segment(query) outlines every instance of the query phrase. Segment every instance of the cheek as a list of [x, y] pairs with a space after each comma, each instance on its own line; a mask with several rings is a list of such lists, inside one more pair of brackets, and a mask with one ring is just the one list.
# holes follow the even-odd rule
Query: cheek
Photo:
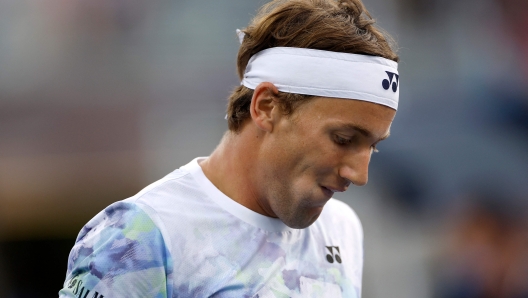
[[315, 127], [307, 126], [292, 126], [284, 130], [267, 144], [266, 149], [266, 167], [271, 169], [269, 178], [279, 183], [290, 184], [286, 188], [306, 189], [307, 186], [313, 186], [315, 180], [319, 180], [327, 176], [333, 172], [339, 162], [341, 153], [329, 137], [319, 131]]
[[296, 154], [292, 154], [291, 161], [293, 161], [294, 173], [301, 181], [303, 183], [310, 183], [312, 184], [321, 180], [325, 180], [335, 172], [337, 172], [338, 165], [342, 159], [342, 150], [336, 150], [331, 143], [319, 141], [316, 142], [305, 144], [297, 149]]
[[275, 179], [284, 179], [293, 176], [297, 176], [308, 164], [305, 160], [307, 155], [303, 148], [295, 145], [295, 139], [290, 141], [282, 142], [276, 142], [273, 147], [269, 149], [265, 161], [266, 167], [273, 168], [273, 175], [276, 175]]
[[335, 148], [335, 145], [329, 142], [325, 143], [321, 142], [318, 144], [314, 144], [305, 152], [304, 157], [304, 162], [308, 170], [318, 175], [322, 174], [326, 174], [333, 171], [339, 164], [343, 157], [343, 150], [340, 148]]

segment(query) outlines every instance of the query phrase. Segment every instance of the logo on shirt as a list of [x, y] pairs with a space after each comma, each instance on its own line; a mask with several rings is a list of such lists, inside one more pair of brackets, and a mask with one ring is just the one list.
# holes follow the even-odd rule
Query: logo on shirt
[[385, 90], [388, 90], [391, 86], [392, 84], [392, 88], [393, 92], [396, 92], [398, 88], [399, 80], [399, 75], [388, 71], [386, 71], [386, 72], [388, 76], [389, 80], [385, 79], [382, 81], [382, 85]]
[[68, 289], [72, 289], [71, 290], [75, 296], [75, 297], [82, 298], [89, 298], [87, 297], [96, 298], [104, 298], [104, 296], [95, 291], [94, 292], [92, 296], [88, 296], [90, 292], [90, 289], [86, 288], [85, 287], [82, 280], [75, 278], [74, 278], [69, 281], [68, 285]]
[[340, 255], [340, 251], [338, 246], [326, 246], [327, 249], [329, 253], [326, 256], [327, 261], [330, 263], [334, 263], [334, 259], [337, 263], [342, 263], [342, 261]]

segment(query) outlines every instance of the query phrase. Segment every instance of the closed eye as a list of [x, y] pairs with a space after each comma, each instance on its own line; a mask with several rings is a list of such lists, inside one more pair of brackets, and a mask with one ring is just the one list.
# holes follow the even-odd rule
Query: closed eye
[[[341, 136], [337, 134], [335, 134], [334, 137], [334, 142], [340, 146], [346, 146], [350, 144], [354, 141], [353, 138], [349, 138]], [[380, 152], [379, 151], [376, 146], [377, 146], [377, 143], [371, 146], [371, 151], [374, 153]]]
[[335, 136], [334, 134], [334, 142], [339, 145], [347, 145], [351, 143], [352, 141], [352, 139], [351, 138], [347, 138], [340, 136], [336, 134]]

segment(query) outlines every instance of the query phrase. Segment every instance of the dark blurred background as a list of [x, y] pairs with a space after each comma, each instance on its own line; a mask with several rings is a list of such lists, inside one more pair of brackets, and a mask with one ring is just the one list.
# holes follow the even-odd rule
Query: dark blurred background
[[[264, 1], [160, 0], [147, 1], [129, 0], [0, 0], [0, 297], [56, 297], [65, 277], [68, 253], [80, 228], [106, 205], [128, 197], [196, 156], [209, 155], [227, 128], [224, 118], [227, 95], [239, 83], [234, 71], [238, 43], [234, 29], [244, 27]], [[365, 236], [364, 298], [493, 298], [528, 298], [528, 0], [364, 0], [367, 7], [385, 30], [397, 40], [399, 46], [401, 83], [400, 108], [389, 139], [380, 145], [380, 152], [373, 156], [369, 185], [340, 194], [339, 198], [352, 205], [363, 221]]]

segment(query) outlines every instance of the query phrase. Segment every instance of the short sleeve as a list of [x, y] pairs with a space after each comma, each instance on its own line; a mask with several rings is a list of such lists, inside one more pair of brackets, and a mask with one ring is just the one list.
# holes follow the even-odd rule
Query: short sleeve
[[66, 280], [58, 296], [62, 298], [71, 297], [107, 298], [112, 297], [172, 297], [172, 259], [159, 229], [147, 214], [136, 204], [127, 202], [119, 202], [109, 206], [98, 214], [83, 227], [69, 256]]

